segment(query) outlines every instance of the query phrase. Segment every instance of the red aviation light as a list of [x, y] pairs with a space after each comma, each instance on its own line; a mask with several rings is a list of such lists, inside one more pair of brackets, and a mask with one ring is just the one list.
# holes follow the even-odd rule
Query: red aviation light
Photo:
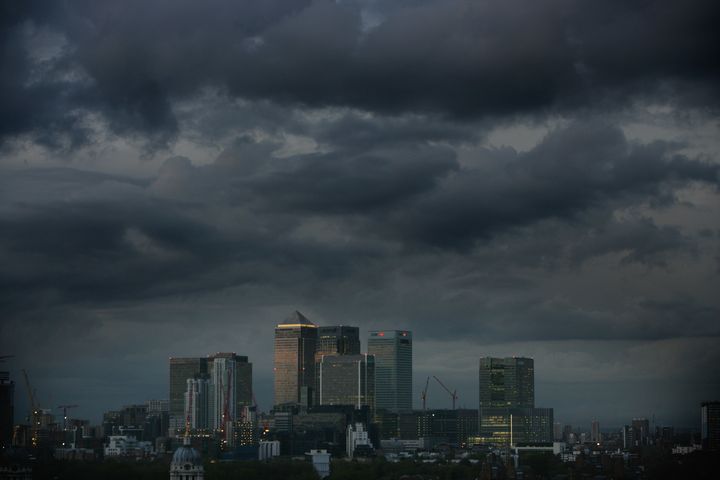
[[384, 332], [378, 332], [377, 335], [378, 336], [382, 337], [386, 335], [385, 334]]

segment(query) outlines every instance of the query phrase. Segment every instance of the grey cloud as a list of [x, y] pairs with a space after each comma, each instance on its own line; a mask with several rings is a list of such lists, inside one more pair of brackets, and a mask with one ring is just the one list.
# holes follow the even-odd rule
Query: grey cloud
[[557, 218], [573, 221], [583, 212], [601, 206], [627, 205], [661, 197], [670, 183], [705, 182], [717, 186], [719, 167], [715, 164], [687, 158], [675, 153], [676, 146], [661, 142], [645, 145], [629, 143], [620, 130], [601, 123], [580, 123], [552, 132], [534, 149], [525, 153], [500, 152], [501, 161], [493, 160], [493, 152], [486, 152], [488, 161], [478, 168], [469, 167], [447, 181], [444, 187], [421, 199], [409, 215], [405, 212], [398, 216], [395, 224], [403, 228], [407, 237], [441, 246], [470, 247], [476, 239], [488, 237], [499, 230], [526, 225], [546, 218]]
[[634, 99], [678, 102], [701, 108], [717, 109], [718, 44], [715, 26], [720, 13], [714, 2], [604, 2], [552, 0], [545, 2], [421, 2], [388, 9], [381, 24], [367, 32], [362, 30], [362, 11], [379, 7], [318, 2], [183, 2], [69, 2], [43, 13], [31, 6], [2, 27], [6, 46], [22, 41], [21, 26], [41, 24], [60, 33], [70, 44], [56, 61], [84, 81], [60, 81], [47, 74], [32, 89], [23, 82], [32, 63], [25, 48], [5, 49], [3, 74], [8, 113], [13, 112], [15, 120], [3, 130], [6, 137], [39, 130], [77, 134], [84, 111], [101, 113], [116, 134], [147, 137], [153, 146], [166, 146], [179, 135], [175, 103], [180, 99], [196, 98], [208, 87], [245, 99], [263, 99], [283, 105], [351, 107], [388, 114], [423, 113], [459, 119], [522, 115], [543, 116], [554, 111], [567, 113], [611, 106], [621, 108]]

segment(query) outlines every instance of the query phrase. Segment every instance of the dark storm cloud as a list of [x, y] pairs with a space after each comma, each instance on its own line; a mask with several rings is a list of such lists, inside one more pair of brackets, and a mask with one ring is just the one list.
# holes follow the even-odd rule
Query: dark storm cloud
[[434, 245], [468, 247], [477, 239], [491, 236], [498, 230], [525, 225], [546, 218], [562, 218], [571, 221], [579, 214], [593, 207], [636, 203], [662, 197], [668, 184], [698, 181], [717, 185], [720, 168], [715, 164], [687, 158], [675, 153], [677, 146], [661, 142], [645, 145], [628, 142], [620, 129], [599, 123], [573, 124], [550, 134], [537, 146], [527, 153], [503, 152], [486, 152], [489, 160], [478, 168], [464, 168], [461, 175], [452, 176], [443, 188], [420, 200], [415, 209], [398, 215], [394, 223], [406, 229], [405, 235]]
[[[84, 110], [101, 113], [116, 134], [147, 137], [154, 145], [166, 145], [179, 134], [174, 101], [198, 95], [207, 86], [239, 97], [308, 106], [349, 106], [386, 113], [422, 112], [459, 118], [572, 111], [577, 108], [620, 106], [639, 98], [717, 108], [719, 40], [715, 26], [720, 18], [720, 8], [714, 1], [686, 2], [663, 1], [603, 2], [552, 0], [545, 2], [503, 1], [476, 2], [450, 1], [408, 3], [385, 10], [377, 3], [289, 2], [69, 2], [49, 9], [9, 6], [13, 13], [3, 25], [4, 136], [52, 128], [68, 132]], [[33, 64], [27, 44], [27, 28], [40, 26], [56, 32], [69, 44], [51, 62], [76, 73], [74, 81], [49, 71], [28, 87], [28, 70]], [[364, 13], [375, 10], [379, 19], [375, 26], [363, 26]]]
[[[620, 251], [625, 262], [663, 265], [668, 255], [694, 251], [695, 241], [672, 227], [657, 227], [649, 218], [619, 222], [595, 212], [646, 203], [665, 191], [692, 182], [717, 183], [718, 166], [674, 154], [674, 145], [663, 143], [641, 145], [628, 142], [618, 129], [600, 124], [576, 124], [552, 132], [534, 149], [525, 153], [480, 150], [474, 164], [460, 166], [448, 147], [417, 146], [401, 150], [371, 149], [357, 155], [312, 154], [281, 158], [268, 157], [275, 145], [241, 138], [212, 165], [193, 166], [186, 157], [169, 158], [152, 182], [64, 169], [7, 171], [2, 180], [4, 209], [0, 213], [0, 244], [5, 266], [2, 275], [3, 302], [10, 305], [39, 296], [61, 302], [104, 301], [127, 298], [148, 298], [188, 291], [209, 291], [249, 282], [288, 285], [294, 277], [286, 271], [306, 272], [306, 282], [323, 284], [333, 278], [352, 278], [364, 262], [378, 267], [396, 257], [410, 261], [429, 244], [437, 253], [463, 251], [485, 245], [518, 229], [530, 229], [535, 250], [576, 264], [597, 256]], [[513, 261], [493, 251], [496, 263], [533, 262], [537, 254], [520, 246], [512, 250]], [[549, 220], [561, 222], [566, 230], [546, 231], [543, 245], [540, 224]], [[326, 236], [334, 230], [340, 237]]]

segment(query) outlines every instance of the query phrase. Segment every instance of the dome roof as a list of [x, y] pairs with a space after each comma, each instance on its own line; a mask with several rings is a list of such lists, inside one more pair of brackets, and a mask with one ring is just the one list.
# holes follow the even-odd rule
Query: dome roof
[[184, 465], [189, 463], [194, 466], [202, 466], [203, 462], [200, 453], [189, 445], [185, 443], [185, 445], [179, 447], [175, 452], [172, 459], [172, 465]]

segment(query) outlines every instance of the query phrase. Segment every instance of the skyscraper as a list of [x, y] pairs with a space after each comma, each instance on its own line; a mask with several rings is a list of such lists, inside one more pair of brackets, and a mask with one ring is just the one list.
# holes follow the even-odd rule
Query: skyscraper
[[358, 327], [339, 325], [341, 326], [321, 326], [317, 328], [318, 335], [318, 339], [316, 351], [316, 356], [329, 355], [359, 355], [361, 350], [359, 331]]
[[230, 420], [237, 420], [236, 415], [245, 406], [252, 404], [252, 365], [246, 356], [240, 356], [233, 353], [218, 353], [205, 357], [170, 357], [170, 391], [169, 398], [170, 430], [175, 433], [183, 432], [188, 413], [187, 407], [188, 380], [209, 379], [207, 395], [199, 397], [207, 404], [207, 412], [198, 412], [198, 428], [220, 429], [227, 401], [227, 412]]
[[185, 405], [185, 394], [187, 390], [187, 380], [203, 376], [208, 374], [208, 363], [207, 358], [197, 357], [170, 357], [170, 364], [169, 403], [170, 426], [170, 430], [175, 433], [184, 429], [186, 416]]
[[361, 350], [360, 346], [359, 329], [358, 327], [339, 325], [341, 326], [319, 326], [317, 330], [318, 332], [318, 341], [316, 346], [315, 359], [314, 403], [319, 405], [320, 377], [319, 379], [320, 365], [323, 356], [328, 355], [359, 355]]
[[480, 358], [479, 380], [480, 396], [480, 408], [495, 407], [526, 408], [534, 408], [534, 359], [519, 357], [496, 358], [490, 357]]
[[553, 408], [535, 408], [534, 399], [534, 359], [519, 357], [502, 358], [486, 357], [479, 360], [479, 411], [480, 435], [487, 443], [520, 444], [544, 443], [553, 441]]
[[274, 405], [293, 404], [299, 404], [301, 400], [301, 393], [303, 389], [312, 391], [315, 381], [315, 355], [317, 340], [317, 326], [310, 321], [300, 313], [296, 311], [282, 323], [277, 325], [275, 329], [274, 376]]
[[209, 426], [217, 430], [224, 428], [222, 423], [224, 418], [227, 414], [225, 421], [237, 421], [244, 406], [252, 405], [252, 365], [246, 356], [239, 356], [234, 353], [217, 353], [208, 357], [208, 371], [211, 381], [211, 387], [209, 409]]
[[720, 402], [716, 401], [712, 401], [710, 402], [703, 402], [701, 405], [701, 434], [702, 448], [705, 450], [712, 450], [716, 451], [720, 450]]
[[636, 446], [643, 446], [648, 445], [649, 441], [650, 425], [648, 418], [633, 418], [631, 425], [634, 431], [633, 433]]
[[599, 421], [595, 420], [593, 420], [591, 424], [591, 441], [597, 443], [601, 442], [600, 425]]
[[377, 411], [382, 409], [394, 412], [410, 411], [412, 407], [412, 331], [401, 331], [387, 330], [385, 331], [371, 331], [369, 336], [367, 349], [369, 354], [375, 356], [375, 407]]
[[206, 374], [205, 376], [192, 379], [187, 379], [187, 390], [185, 396], [186, 422], [189, 422], [189, 428], [194, 431], [201, 430], [209, 430], [210, 427], [208, 419], [208, 414], [210, 411], [210, 401], [211, 383], [209, 378]]
[[319, 375], [319, 405], [353, 405], [357, 410], [366, 405], [373, 409], [375, 393], [374, 389], [375, 379], [374, 356], [366, 354], [364, 355], [324, 355], [318, 365]]

